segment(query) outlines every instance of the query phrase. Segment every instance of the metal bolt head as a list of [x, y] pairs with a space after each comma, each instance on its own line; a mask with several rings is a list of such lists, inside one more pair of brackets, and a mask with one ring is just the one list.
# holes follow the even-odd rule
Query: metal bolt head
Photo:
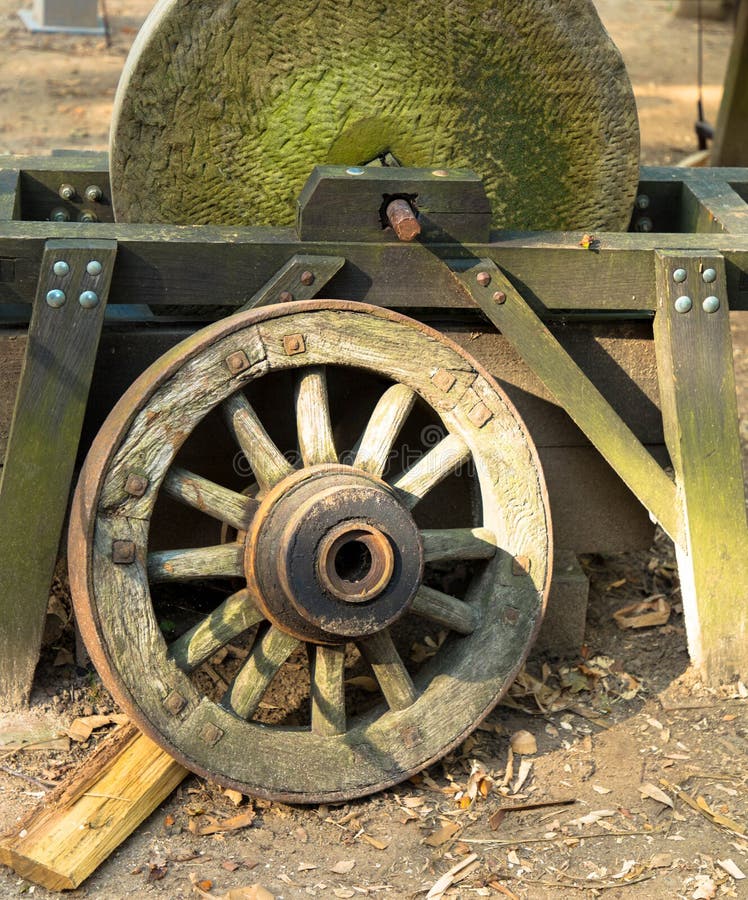
[[506, 624], [512, 625], [516, 625], [519, 620], [519, 610], [514, 607], [509, 606], [504, 609], [503, 614], [503, 619]]
[[86, 309], [91, 309], [97, 307], [99, 303], [99, 297], [96, 292], [88, 290], [81, 293], [79, 297], [79, 302], [80, 306]]
[[504, 304], [506, 300], [506, 296], [505, 292], [501, 291], [496, 291], [493, 295], [493, 299], [498, 305]]
[[653, 223], [652, 219], [646, 216], [642, 216], [644, 217], [639, 218], [635, 224], [635, 230], [642, 233], [648, 233], [653, 231]]
[[148, 478], [138, 473], [131, 472], [128, 476], [125, 485], [125, 491], [133, 497], [142, 497], [145, 493], [149, 484]]
[[704, 299], [702, 306], [705, 312], [710, 313], [714, 313], [718, 311], [720, 307], [720, 301], [718, 297], [712, 295]]
[[476, 427], [481, 428], [492, 418], [492, 412], [482, 402], [478, 402], [468, 413], [468, 418]]
[[103, 195], [102, 191], [100, 187], [96, 185], [89, 185], [85, 190], [84, 195], [86, 199], [90, 202], [97, 202], [101, 199]]
[[645, 210], [649, 208], [650, 204], [650, 200], [649, 195], [641, 194], [636, 197], [636, 207], [640, 210]]
[[439, 389], [445, 393], [446, 393], [453, 387], [457, 380], [453, 374], [444, 368], [440, 368], [431, 378], [432, 383]]
[[673, 281], [679, 284], [684, 283], [687, 279], [687, 271], [682, 268], [677, 268], [673, 273]]
[[483, 287], [488, 286], [491, 282], [491, 276], [488, 272], [482, 271], [476, 275], [476, 280], [479, 285]]
[[294, 299], [293, 295], [288, 291], [282, 291], [279, 295], [278, 300], [282, 303], [292, 302]]
[[89, 223], [98, 222], [98, 218], [94, 212], [88, 211], [82, 211], [78, 218], [78, 221], [84, 223]]
[[187, 700], [176, 690], [172, 690], [163, 701], [163, 704], [167, 711], [173, 715], [177, 715], [184, 709], [187, 704]]
[[73, 200], [76, 194], [75, 188], [71, 184], [67, 183], [64, 183], [59, 186], [58, 193], [59, 197], [64, 200], [69, 201]]
[[103, 267], [101, 263], [97, 260], [92, 260], [87, 263], [86, 270], [89, 275], [95, 277], [101, 274]]
[[441, 169], [436, 170], [432, 171], [432, 175], [438, 177], [448, 177], [449, 174], [447, 170]]
[[46, 296], [46, 303], [52, 308], [60, 308], [66, 303], [66, 296], [63, 290], [55, 289], [49, 291]]
[[306, 286], [311, 286], [315, 280], [315, 276], [313, 272], [307, 270], [303, 272], [300, 279], [302, 284]]
[[57, 222], [67, 222], [70, 220], [70, 216], [67, 210], [62, 208], [56, 208], [51, 211], [50, 216], [50, 221]]
[[134, 563], [136, 558], [136, 548], [134, 542], [129, 540], [114, 540], [112, 546], [112, 562], [119, 565], [128, 565]]
[[704, 282], [710, 284], [715, 282], [717, 278], [717, 271], [713, 268], [706, 268], [702, 274], [702, 278]]
[[249, 368], [250, 364], [248, 357], [244, 351], [239, 350], [226, 357], [225, 362], [229, 370], [233, 374], [237, 374]]
[[59, 260], [54, 263], [53, 267], [53, 271], [56, 276], [63, 277], [69, 274], [70, 270], [70, 266], [67, 262], [63, 260]]
[[303, 335], [299, 333], [284, 336], [283, 341], [284, 350], [288, 356], [304, 353], [306, 349]]
[[215, 746], [224, 735], [224, 731], [212, 722], [208, 722], [202, 729], [200, 733], [201, 738], [208, 746]]
[[674, 305], [676, 311], [681, 314], [688, 313], [692, 308], [692, 301], [690, 297], [684, 295], [677, 298]]
[[350, 175], [359, 175], [364, 174], [364, 168], [356, 166], [352, 166], [346, 169], [346, 173]]

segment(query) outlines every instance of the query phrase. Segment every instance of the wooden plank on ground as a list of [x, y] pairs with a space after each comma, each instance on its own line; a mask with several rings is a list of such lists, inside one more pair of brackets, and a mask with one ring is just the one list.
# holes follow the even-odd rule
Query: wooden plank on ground
[[125, 725], [104, 740], [78, 770], [44, 799], [43, 803], [14, 826], [13, 832], [0, 838], [0, 861], [22, 876], [51, 890], [75, 889], [165, 800], [189, 772], [132, 725]]
[[[98, 346], [117, 245], [109, 241], [49, 241], [45, 249], [0, 484], [0, 703], [0, 709], [13, 709], [28, 701], [40, 646], [50, 586], [68, 502], [74, 465]], [[82, 303], [78, 300], [85, 291], [97, 295], [95, 306], [90, 296]], [[92, 260], [100, 265], [92, 274], [86, 269]], [[49, 290], [59, 291], [50, 305], [47, 299]]]
[[665, 436], [684, 509], [684, 534], [676, 548], [689, 650], [692, 661], [710, 684], [731, 680], [736, 675], [748, 678], [748, 534], [724, 260], [716, 254], [658, 253], [659, 308], [655, 320], [655, 335]]

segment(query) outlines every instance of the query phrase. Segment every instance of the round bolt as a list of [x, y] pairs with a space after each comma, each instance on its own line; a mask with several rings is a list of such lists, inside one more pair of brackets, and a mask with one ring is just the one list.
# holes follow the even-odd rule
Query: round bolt
[[717, 277], [717, 271], [713, 268], [706, 268], [702, 274], [702, 278], [704, 282], [710, 284], [716, 281]]
[[62, 183], [58, 190], [58, 194], [61, 199], [68, 201], [72, 201], [76, 195], [75, 189], [72, 185], [67, 183]]
[[50, 220], [54, 222], [67, 222], [71, 219], [68, 211], [62, 208], [54, 208], [50, 214]]
[[55, 289], [49, 291], [46, 296], [46, 303], [52, 308], [60, 308], [66, 303], [66, 296], [63, 290]]
[[284, 303], [290, 302], [294, 300], [293, 296], [290, 292], [286, 291], [282, 291], [279, 295], [279, 302]]
[[77, 220], [82, 223], [89, 223], [98, 222], [98, 218], [94, 212], [88, 211], [82, 211]]
[[714, 313], [718, 311], [720, 307], [720, 301], [718, 297], [712, 295], [704, 299], [702, 306], [705, 312], [710, 313]]
[[84, 195], [86, 199], [90, 202], [96, 202], [100, 201], [103, 195], [102, 191], [100, 187], [96, 185], [89, 185], [85, 190]]
[[505, 292], [501, 291], [496, 291], [493, 295], [493, 300], [498, 304], [503, 304], [506, 300], [506, 296]]
[[300, 279], [302, 284], [306, 286], [310, 286], [314, 283], [315, 279], [313, 272], [307, 270], [303, 272]]
[[93, 291], [88, 290], [81, 293], [79, 299], [80, 306], [86, 309], [95, 308], [99, 303], [99, 296]]
[[357, 166], [353, 166], [346, 169], [346, 173], [350, 175], [359, 175], [364, 174], [364, 168]]
[[640, 218], [639, 218], [635, 224], [636, 231], [644, 233], [648, 233], [653, 231], [653, 223], [651, 218], [645, 216]]
[[687, 278], [687, 271], [682, 268], [677, 268], [673, 273], [673, 281], [679, 284], [685, 282]]
[[649, 208], [650, 204], [650, 200], [649, 195], [641, 194], [636, 197], [636, 207], [641, 210], [645, 210]]
[[684, 295], [677, 298], [674, 305], [677, 312], [680, 313], [685, 313], [689, 312], [692, 308], [692, 301], [690, 297]]
[[477, 282], [480, 286], [484, 287], [488, 286], [491, 282], [491, 276], [488, 272], [482, 271], [477, 274], [476, 279]]
[[94, 277], [100, 275], [103, 269], [102, 264], [97, 260], [92, 260], [87, 263], [86, 270], [89, 275]]
[[449, 174], [447, 170], [441, 169], [436, 170], [432, 171], [432, 175], [436, 176], [437, 177], [448, 177]]
[[54, 274], [60, 277], [63, 277], [69, 274], [70, 270], [70, 266], [65, 260], [60, 260], [55, 262], [53, 266], [53, 270]]

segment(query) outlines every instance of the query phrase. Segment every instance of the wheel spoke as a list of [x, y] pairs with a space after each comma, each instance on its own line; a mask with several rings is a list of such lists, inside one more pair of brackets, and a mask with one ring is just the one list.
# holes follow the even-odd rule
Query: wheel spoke
[[295, 403], [299, 446], [304, 465], [308, 466], [317, 464], [337, 462], [337, 455], [334, 442], [330, 417], [329, 404], [325, 369], [322, 365], [300, 370], [295, 393]]
[[215, 577], [240, 577], [244, 575], [244, 567], [243, 562], [244, 548], [242, 543], [230, 543], [215, 546], [154, 552], [148, 554], [148, 577], [154, 582], [179, 581]]
[[311, 727], [314, 733], [323, 736], [330, 736], [345, 733], [346, 727], [345, 692], [344, 681], [345, 645], [328, 647], [317, 646], [314, 653], [311, 678], [311, 696], [312, 704]]
[[299, 644], [297, 639], [272, 626], [254, 646], [249, 656], [236, 676], [221, 702], [224, 706], [243, 718], [248, 719], [256, 712], [262, 698], [278, 670]]
[[404, 505], [410, 509], [414, 508], [423, 497], [437, 484], [450, 474], [470, 456], [469, 448], [459, 436], [450, 434], [443, 439], [423, 456], [411, 467], [395, 479], [392, 485], [400, 494]]
[[468, 559], [488, 559], [494, 556], [496, 551], [495, 535], [489, 529], [481, 528], [458, 528], [450, 529], [423, 530], [421, 534], [424, 548], [424, 562], [444, 561]]
[[269, 436], [252, 407], [241, 392], [237, 392], [225, 400], [223, 404], [224, 413], [228, 424], [247, 459], [261, 489], [265, 492], [293, 471], [292, 467]]
[[230, 596], [208, 616], [182, 635], [169, 646], [169, 654], [182, 671], [189, 672], [194, 670], [224, 645], [264, 619], [263, 615], [254, 604], [248, 590], [244, 589]]
[[380, 631], [369, 637], [358, 642], [362, 653], [371, 667], [391, 710], [402, 710], [413, 704], [417, 698], [417, 692], [401, 658], [396, 649], [388, 631]]
[[413, 600], [410, 610], [414, 614], [427, 619], [461, 634], [471, 634], [478, 625], [478, 616], [472, 607], [459, 599], [422, 585], [419, 589]]
[[374, 410], [358, 445], [354, 465], [372, 474], [379, 476], [385, 471], [388, 458], [397, 437], [415, 402], [415, 394], [407, 385], [397, 384], [389, 388], [381, 397]]
[[163, 483], [163, 488], [168, 495], [225, 523], [240, 531], [246, 531], [259, 505], [257, 501], [244, 495], [221, 486], [211, 481], [179, 467], [174, 467], [168, 473]]

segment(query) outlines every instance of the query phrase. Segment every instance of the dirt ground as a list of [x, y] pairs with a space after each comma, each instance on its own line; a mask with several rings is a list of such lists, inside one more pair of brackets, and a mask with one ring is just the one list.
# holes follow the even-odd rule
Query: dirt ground
[[[458, 751], [413, 780], [371, 798], [337, 806], [298, 807], [241, 799], [239, 810], [221, 788], [191, 776], [73, 896], [97, 898], [223, 896], [229, 889], [260, 884], [275, 898], [422, 897], [452, 866], [467, 863], [445, 895], [454, 898], [505, 896], [534, 900], [556, 897], [664, 900], [748, 896], [748, 835], [747, 689], [741, 683], [707, 690], [689, 670], [677, 576], [670, 544], [660, 537], [650, 553], [581, 559], [592, 581], [587, 634], [583, 655], [573, 661], [537, 660], [518, 680], [508, 698]], [[98, 39], [28, 35], [16, 15], [19, 0], [0, 0], [0, 153], [35, 154], [58, 148], [105, 149], [112, 100], [124, 58], [150, 2], [107, 0], [113, 46]], [[644, 164], [673, 163], [694, 150], [696, 31], [694, 22], [674, 18], [672, 0], [596, 0], [603, 20], [625, 56], [639, 102]], [[11, 828], [96, 744], [97, 736], [64, 749], [14, 752], [1, 745], [11, 728], [67, 729], [76, 717], [115, 711], [97, 677], [70, 664], [70, 628], [51, 631], [30, 712], [4, 718], [0, 732], [0, 831]], [[715, 121], [731, 34], [730, 24], [709, 22], [704, 29], [706, 118]], [[614, 612], [641, 600], [662, 601], [670, 607], [669, 619], [659, 626], [623, 631], [614, 624]], [[734, 316], [736, 365], [742, 412], [741, 431], [748, 451], [748, 323]], [[0, 866], [0, 895], [53, 896]], [[524, 729], [534, 737], [538, 751], [509, 759], [509, 737]], [[243, 811], [246, 827], [205, 836], [198, 833], [214, 819], [226, 820]], [[574, 803], [510, 812], [497, 822], [500, 806], [563, 801]], [[64, 584], [56, 587], [58, 625], [67, 618]], [[476, 800], [466, 807], [461, 797], [471, 787], [478, 787]]]

